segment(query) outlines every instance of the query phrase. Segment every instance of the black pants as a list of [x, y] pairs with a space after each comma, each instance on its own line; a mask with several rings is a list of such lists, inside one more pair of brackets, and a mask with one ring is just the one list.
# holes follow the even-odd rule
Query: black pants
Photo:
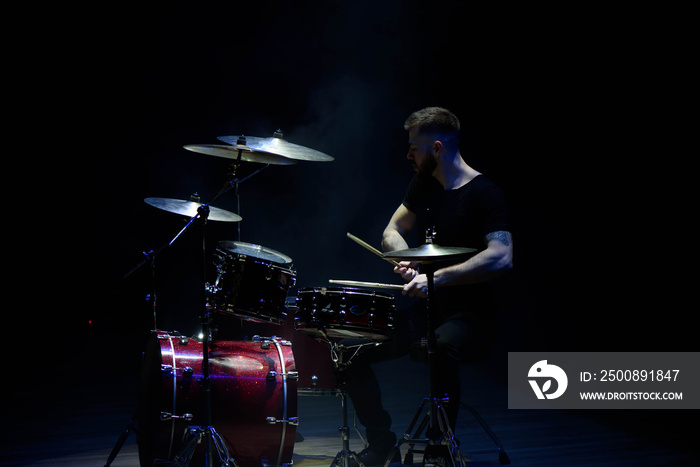
[[[396, 436], [391, 430], [391, 417], [383, 407], [380, 387], [371, 363], [403, 357], [427, 335], [427, 324], [425, 318], [425, 306], [421, 303], [415, 307], [397, 312], [395, 320], [395, 331], [390, 341], [364, 351], [354, 357], [346, 372], [345, 378], [347, 390], [359, 421], [365, 427], [367, 441], [372, 448], [382, 450], [391, 448], [396, 442]], [[435, 395], [439, 397], [446, 395], [450, 401], [446, 408], [451, 427], [455, 427], [460, 400], [461, 387], [459, 377], [459, 364], [474, 358], [487, 350], [493, 336], [493, 328], [470, 316], [456, 315], [436, 323], [437, 339], [434, 372]], [[346, 340], [344, 344], [352, 344], [351, 340]]]

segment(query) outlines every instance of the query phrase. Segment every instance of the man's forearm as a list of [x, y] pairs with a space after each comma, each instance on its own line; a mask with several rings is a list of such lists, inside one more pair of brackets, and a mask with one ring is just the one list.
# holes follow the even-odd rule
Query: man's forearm
[[488, 281], [498, 276], [503, 272], [512, 269], [511, 255], [506, 251], [496, 248], [488, 248], [464, 262], [437, 270], [434, 275], [434, 279], [436, 287], [442, 286], [478, 283]]
[[405, 240], [397, 230], [388, 228], [384, 231], [382, 239], [382, 248], [384, 252], [403, 250], [408, 248], [408, 244]]

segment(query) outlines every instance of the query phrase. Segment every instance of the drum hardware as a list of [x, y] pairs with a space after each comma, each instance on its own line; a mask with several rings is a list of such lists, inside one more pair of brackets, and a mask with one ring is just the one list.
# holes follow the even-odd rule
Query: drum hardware
[[268, 417], [267, 416], [266, 421], [268, 424], [287, 423], [294, 426], [298, 426], [299, 424], [299, 418], [297, 417], [291, 417], [290, 419], [286, 420], [281, 419], [277, 419], [274, 417]]
[[285, 373], [279, 373], [275, 371], [270, 371], [267, 375], [267, 379], [271, 381], [275, 380], [277, 376], [281, 376], [294, 381], [298, 380], [298, 372], [294, 371], [289, 372]]
[[[279, 355], [282, 379], [283, 379], [283, 390], [284, 398], [282, 420], [275, 421], [283, 424], [282, 433], [282, 442], [281, 440], [277, 465], [280, 465], [283, 457], [283, 451], [286, 435], [286, 424], [288, 423], [293, 426], [298, 426], [298, 417], [288, 417], [288, 397], [287, 372], [282, 347], [282, 342], [274, 338], [273, 342]], [[294, 381], [298, 379], [298, 375], [295, 375]], [[287, 343], [285, 340], [285, 346], [292, 346]], [[270, 423], [270, 417], [267, 417], [267, 422]], [[294, 422], [291, 422], [292, 418], [295, 418]], [[270, 342], [269, 340], [262, 342]]]
[[[178, 467], [189, 465], [189, 464], [198, 445], [201, 443], [203, 437], [206, 443], [207, 438], [211, 438], [217, 453], [221, 465], [228, 467], [239, 467], [235, 460], [231, 458], [225, 443], [217, 431], [212, 427], [203, 427], [191, 426], [186, 429], [184, 438], [186, 442], [181, 451], [173, 457], [173, 465]], [[207, 456], [207, 465], [210, 465], [210, 461]]]
[[[189, 427], [187, 431], [187, 441], [180, 452], [174, 458], [177, 465], [188, 465], [191, 460], [194, 449], [204, 438], [204, 453], [205, 463], [207, 467], [213, 466], [213, 450], [216, 450], [217, 457], [222, 465], [237, 465], [235, 460], [231, 458], [229, 452], [218, 434], [212, 425], [211, 416], [211, 383], [209, 371], [209, 350], [211, 334], [210, 330], [211, 318], [207, 305], [206, 288], [206, 225], [212, 211], [211, 204], [228, 190], [235, 179], [236, 173], [242, 159], [243, 149], [238, 147], [237, 151], [238, 155], [229, 176], [227, 181], [210, 201], [196, 208], [196, 211], [188, 222], [168, 244], [169, 247], [198, 220], [200, 221], [200, 235], [202, 248], [201, 261], [202, 289], [202, 308], [200, 312], [200, 321], [202, 326], [203, 340], [202, 345], [203, 361], [202, 365], [203, 375], [199, 382], [204, 396], [203, 401], [204, 425], [196, 427]], [[157, 201], [148, 203], [156, 207], [167, 206], [176, 212], [184, 207], [191, 208], [188, 203], [174, 203]], [[215, 216], [220, 214], [217, 209]]]
[[[428, 362], [429, 396], [421, 403], [404, 435], [389, 454], [384, 467], [388, 467], [390, 460], [395, 454], [400, 452], [400, 447], [404, 442], [408, 442], [410, 447], [404, 463], [412, 463], [412, 453], [416, 444], [425, 445], [424, 458], [424, 463], [435, 461], [429, 457], [429, 451], [438, 445], [449, 452], [448, 466], [459, 466], [466, 467], [466, 461], [457, 445], [444, 407], [449, 401], [445, 398], [440, 397], [436, 394], [435, 349], [437, 338], [435, 333], [434, 312], [434, 297], [435, 293], [434, 278], [437, 263], [450, 260], [464, 260], [477, 251], [471, 248], [449, 247], [443, 247], [433, 244], [435, 233], [434, 229], [428, 229], [426, 236], [426, 243], [420, 247], [384, 253], [382, 257], [403, 261], [411, 261], [420, 263], [422, 271], [426, 274], [427, 282], [426, 312], [427, 326], [427, 336], [422, 342], [425, 348]], [[427, 407], [427, 412], [412, 439], [410, 433], [419, 418]], [[422, 431], [427, 428], [425, 438], [418, 438]]]
[[[350, 433], [348, 422], [348, 409], [347, 392], [345, 376], [345, 372], [347, 368], [351, 363], [353, 358], [361, 352], [365, 347], [372, 346], [380, 346], [381, 342], [368, 341], [357, 344], [349, 345], [344, 345], [336, 341], [332, 340], [328, 334], [321, 330], [320, 332], [331, 351], [331, 357], [335, 371], [335, 382], [337, 391], [341, 399], [341, 404], [342, 424], [338, 429], [342, 443], [342, 449], [337, 453], [330, 467], [347, 467], [349, 460], [354, 460], [361, 467], [365, 466], [354, 451], [351, 450], [349, 445]], [[355, 428], [362, 439], [355, 423], [354, 425]]]
[[160, 420], [162, 421], [166, 421], [174, 419], [180, 419], [188, 421], [190, 421], [193, 419], [193, 415], [188, 413], [186, 413], [180, 416], [170, 414], [170, 413], [165, 412], [161, 412], [160, 416]]

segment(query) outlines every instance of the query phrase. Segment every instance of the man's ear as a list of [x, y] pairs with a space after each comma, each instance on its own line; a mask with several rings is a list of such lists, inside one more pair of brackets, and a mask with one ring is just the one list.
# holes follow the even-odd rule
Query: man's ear
[[441, 156], [444, 151], [444, 147], [443, 143], [439, 140], [435, 140], [431, 148], [433, 154], [437, 159]]

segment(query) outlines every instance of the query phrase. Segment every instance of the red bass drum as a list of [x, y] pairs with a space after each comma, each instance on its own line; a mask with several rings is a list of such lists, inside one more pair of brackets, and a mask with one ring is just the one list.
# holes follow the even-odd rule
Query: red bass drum
[[[241, 467], [267, 465], [285, 466], [291, 464], [297, 423], [297, 372], [290, 342], [275, 338], [255, 338], [251, 340], [231, 340], [211, 342], [209, 356], [212, 426], [224, 440], [231, 457]], [[189, 427], [205, 425], [203, 392], [201, 386], [203, 354], [201, 340], [154, 330], [149, 340], [144, 357], [138, 415], [138, 439], [140, 464], [144, 466], [167, 464], [183, 450]], [[201, 446], [196, 449], [191, 465], [197, 465], [205, 460]]]

